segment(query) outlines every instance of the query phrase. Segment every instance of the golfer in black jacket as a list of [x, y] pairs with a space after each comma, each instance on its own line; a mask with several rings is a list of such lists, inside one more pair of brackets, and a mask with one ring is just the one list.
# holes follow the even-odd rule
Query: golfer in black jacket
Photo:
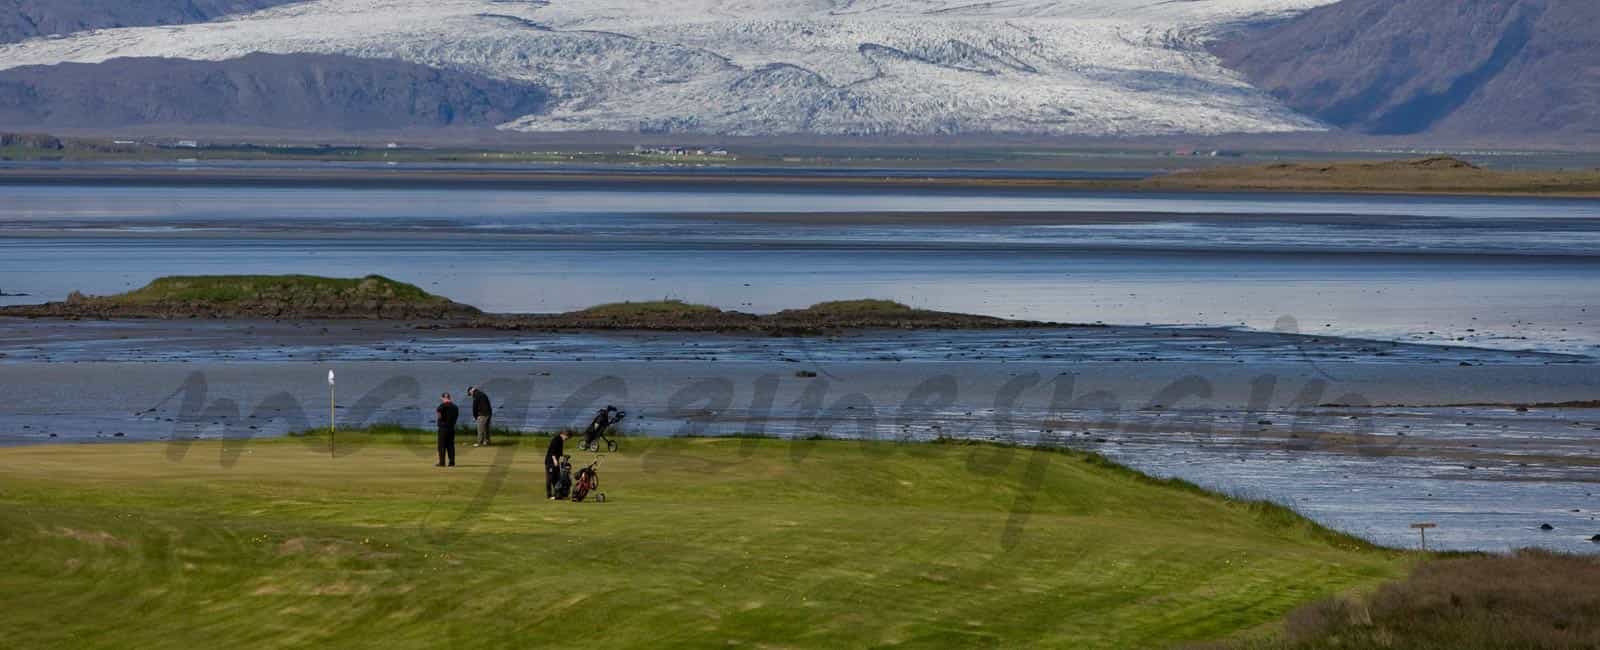
[[454, 443], [457, 421], [459, 417], [459, 408], [453, 403], [449, 392], [441, 395], [441, 404], [436, 408], [437, 420], [438, 467], [451, 466], [455, 466], [455, 448]]
[[551, 500], [557, 500], [557, 486], [559, 482], [561, 472], [560, 467], [564, 453], [564, 443], [571, 433], [562, 430], [558, 435], [553, 436], [544, 459], [547, 476], [547, 497]]
[[468, 388], [468, 394], [472, 399], [472, 414], [477, 430], [477, 441], [473, 447], [490, 446], [490, 430], [493, 410], [489, 397], [480, 389], [474, 386]]

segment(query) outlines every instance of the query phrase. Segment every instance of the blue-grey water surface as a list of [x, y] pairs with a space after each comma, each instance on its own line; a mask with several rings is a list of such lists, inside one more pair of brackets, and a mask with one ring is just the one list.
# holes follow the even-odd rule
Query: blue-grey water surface
[[[747, 190], [732, 185], [688, 190], [643, 190], [627, 187], [552, 190], [9, 186], [0, 207], [0, 291], [30, 295], [0, 298], [0, 305], [61, 299], [74, 289], [97, 295], [131, 289], [162, 275], [216, 273], [384, 274], [492, 311], [562, 311], [610, 301], [675, 298], [762, 313], [841, 298], [886, 297], [922, 307], [1042, 320], [1208, 325], [1414, 341], [1454, 342], [1501, 348], [1593, 352], [1600, 347], [1600, 328], [1589, 309], [1600, 301], [1600, 201], [1537, 199], [979, 191]], [[960, 212], [1044, 215], [1038, 218], [938, 217]], [[885, 225], [864, 212], [890, 212], [899, 218]]]

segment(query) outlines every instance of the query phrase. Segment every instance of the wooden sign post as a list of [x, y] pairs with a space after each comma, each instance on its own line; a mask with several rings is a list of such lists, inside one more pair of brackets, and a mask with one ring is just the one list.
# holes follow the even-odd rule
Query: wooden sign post
[[1437, 528], [1437, 524], [1433, 523], [1414, 523], [1409, 527], [1419, 530], [1419, 534], [1421, 538], [1421, 550], [1425, 551], [1427, 550], [1426, 541], [1426, 529]]

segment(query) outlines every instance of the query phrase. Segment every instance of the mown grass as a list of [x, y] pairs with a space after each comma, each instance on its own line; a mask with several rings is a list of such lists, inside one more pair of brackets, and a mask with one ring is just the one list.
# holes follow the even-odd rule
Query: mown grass
[[187, 303], [191, 302], [221, 304], [268, 298], [288, 300], [316, 300], [376, 297], [391, 301], [426, 303], [445, 302], [444, 298], [429, 293], [414, 285], [400, 282], [378, 275], [369, 275], [362, 278], [336, 278], [306, 275], [198, 275], [194, 276], [171, 276], [158, 278], [140, 289], [105, 298], [114, 302], [128, 304], [157, 303]]
[[326, 434], [258, 441], [28, 447], [0, 450], [0, 636], [13, 647], [519, 647], [575, 644], [599, 647], [1152, 647], [1221, 638], [1271, 623], [1301, 604], [1375, 585], [1405, 573], [1406, 557], [1317, 527], [1285, 510], [1226, 499], [1180, 483], [1154, 480], [1085, 454], [977, 445], [754, 439], [630, 439], [600, 466], [607, 503], [546, 502], [542, 494], [543, 436], [505, 436], [498, 447], [460, 450], [457, 469], [434, 468], [432, 434], [402, 429], [339, 433], [336, 458], [329, 458]]

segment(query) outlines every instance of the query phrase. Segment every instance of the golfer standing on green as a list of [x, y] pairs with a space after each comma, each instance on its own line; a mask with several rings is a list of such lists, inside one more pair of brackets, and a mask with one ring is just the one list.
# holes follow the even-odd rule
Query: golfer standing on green
[[477, 429], [477, 441], [473, 447], [490, 446], [490, 432], [493, 410], [489, 397], [479, 388], [474, 386], [468, 388], [468, 394], [472, 401], [472, 413]]

